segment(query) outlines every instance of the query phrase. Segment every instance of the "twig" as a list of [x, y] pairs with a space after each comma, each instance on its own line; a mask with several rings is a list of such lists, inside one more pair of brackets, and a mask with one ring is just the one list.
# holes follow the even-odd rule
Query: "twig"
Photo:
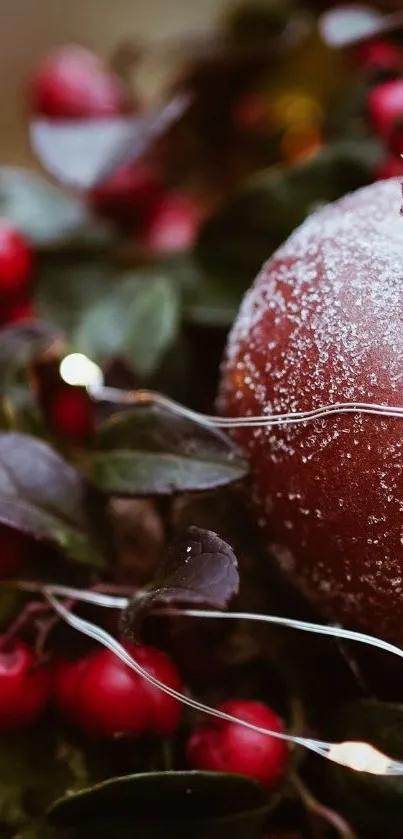
[[344, 818], [334, 811], [319, 802], [303, 783], [297, 775], [291, 775], [290, 781], [307, 810], [314, 815], [319, 817], [338, 831], [342, 839], [358, 839], [358, 838]]

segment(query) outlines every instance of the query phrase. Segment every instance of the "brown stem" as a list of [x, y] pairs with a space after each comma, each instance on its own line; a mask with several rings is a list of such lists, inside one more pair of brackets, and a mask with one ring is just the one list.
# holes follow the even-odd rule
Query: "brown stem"
[[302, 801], [308, 812], [322, 819], [333, 827], [339, 834], [342, 839], [359, 839], [349, 825], [340, 814], [320, 803], [308, 789], [297, 775], [293, 775], [290, 779], [291, 783]]
[[38, 615], [42, 615], [49, 612], [50, 608], [47, 603], [34, 601], [26, 604], [18, 616], [11, 624], [7, 630], [2, 636], [0, 642], [0, 650], [7, 648], [7, 647], [30, 621]]

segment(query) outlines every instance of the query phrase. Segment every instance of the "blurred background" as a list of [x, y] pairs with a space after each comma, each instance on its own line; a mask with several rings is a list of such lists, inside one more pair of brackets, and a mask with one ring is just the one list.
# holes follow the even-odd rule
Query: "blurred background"
[[106, 57], [119, 41], [131, 35], [154, 39], [180, 33], [210, 25], [217, 13], [227, 5], [223, 0], [206, 0], [202, 3], [188, 2], [184, 0], [151, 0], [144, 2], [136, 0], [73, 0], [67, 3], [62, 0], [15, 0], [15, 2], [2, 4], [1, 15], [0, 132], [0, 153], [4, 162], [19, 163], [29, 159], [33, 162], [26, 139], [26, 132], [23, 94], [26, 87], [27, 76], [41, 58], [53, 47], [62, 43], [79, 43]]
[[[225, 340], [243, 295], [265, 260], [314, 209], [381, 178], [403, 175], [403, 12], [393, 0], [353, 3], [318, 0], [208, 0], [204, 3], [130, 0], [74, 0], [63, 2], [16, 0], [2, 8], [0, 100], [0, 227], [4, 232], [0, 254], [0, 325], [13, 326], [41, 321], [63, 331], [67, 350], [84, 354], [101, 366], [110, 384], [154, 387], [196, 407], [212, 410]], [[42, 409], [48, 421], [51, 411], [46, 398]]]

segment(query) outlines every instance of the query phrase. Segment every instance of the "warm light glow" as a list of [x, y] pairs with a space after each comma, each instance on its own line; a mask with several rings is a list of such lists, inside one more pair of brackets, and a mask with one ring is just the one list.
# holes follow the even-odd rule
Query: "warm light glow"
[[74, 353], [65, 357], [62, 361], [59, 369], [61, 377], [67, 384], [76, 386], [97, 388], [103, 386], [103, 374], [101, 369], [93, 361], [83, 354], [79, 353]]
[[323, 122], [323, 115], [322, 110], [318, 102], [311, 97], [305, 96], [296, 96], [289, 104], [286, 108], [285, 116], [288, 125], [292, 126], [298, 123], [316, 124]]
[[328, 756], [330, 760], [353, 770], [363, 772], [379, 775], [387, 774], [387, 771], [390, 764], [390, 759], [368, 743], [351, 741], [346, 741], [331, 746]]
[[306, 159], [317, 152], [322, 145], [320, 131], [313, 125], [300, 125], [293, 128], [286, 132], [281, 143], [281, 149], [283, 157], [291, 163], [296, 163]]

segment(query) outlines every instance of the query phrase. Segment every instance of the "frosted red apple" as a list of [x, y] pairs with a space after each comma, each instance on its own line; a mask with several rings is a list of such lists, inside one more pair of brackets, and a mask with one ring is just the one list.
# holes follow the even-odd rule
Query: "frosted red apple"
[[[313, 214], [268, 261], [244, 300], [229, 339], [223, 373], [219, 406], [223, 413], [240, 417], [261, 413], [305, 410], [340, 401], [358, 401], [403, 406], [403, 219], [400, 215], [401, 189], [399, 178], [373, 184]], [[301, 425], [236, 430], [236, 439], [243, 445], [251, 460], [253, 497], [268, 546], [283, 569], [330, 618], [403, 642], [403, 420], [354, 413], [332, 416]]]

